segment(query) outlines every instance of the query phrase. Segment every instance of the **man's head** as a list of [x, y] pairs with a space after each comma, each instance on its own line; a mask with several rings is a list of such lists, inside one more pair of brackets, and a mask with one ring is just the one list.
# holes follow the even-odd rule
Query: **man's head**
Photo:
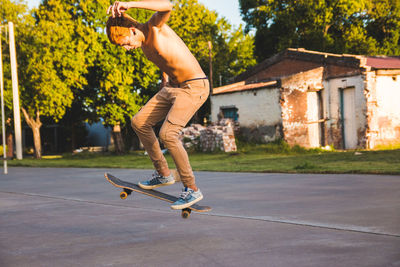
[[137, 28], [141, 24], [128, 15], [123, 13], [121, 17], [109, 17], [107, 23], [106, 29], [108, 37], [111, 43], [122, 46], [128, 50], [133, 49], [140, 47], [144, 39], [144, 35], [142, 31]]

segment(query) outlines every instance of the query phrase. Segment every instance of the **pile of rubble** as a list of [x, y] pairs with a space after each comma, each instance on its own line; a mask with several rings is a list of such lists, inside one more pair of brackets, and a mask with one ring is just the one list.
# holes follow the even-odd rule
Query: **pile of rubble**
[[193, 124], [188, 127], [182, 129], [180, 133], [179, 138], [183, 144], [186, 149], [194, 148], [198, 148], [200, 145], [200, 137], [201, 133], [200, 132], [205, 130], [207, 128], [199, 124]]
[[234, 134], [234, 125], [230, 119], [221, 119], [218, 123], [205, 127], [199, 124], [193, 124], [189, 127], [183, 129], [180, 135], [180, 139], [184, 145], [184, 147], [188, 149], [193, 148], [200, 150], [204, 152], [211, 152], [220, 150], [226, 152], [233, 152], [237, 150]]

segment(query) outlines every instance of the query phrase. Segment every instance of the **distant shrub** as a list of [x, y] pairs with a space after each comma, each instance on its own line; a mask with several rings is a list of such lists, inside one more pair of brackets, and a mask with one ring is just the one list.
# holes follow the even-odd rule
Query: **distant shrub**
[[267, 153], [272, 154], [309, 154], [324, 153], [334, 151], [333, 147], [328, 146], [320, 148], [312, 148], [308, 149], [301, 146], [297, 144], [291, 147], [287, 142], [282, 139], [275, 140], [266, 144], [258, 144], [246, 142], [240, 139], [237, 139], [238, 151], [243, 152], [241, 153], [251, 152], [255, 150], [259, 151], [261, 150]]
[[265, 150], [267, 153], [278, 154], [287, 154], [291, 152], [292, 150], [292, 149], [288, 143], [281, 139], [279, 139], [265, 145]]
[[296, 170], [301, 170], [312, 169], [317, 168], [317, 166], [313, 164], [308, 162], [303, 162], [305, 163], [297, 165], [293, 168]]

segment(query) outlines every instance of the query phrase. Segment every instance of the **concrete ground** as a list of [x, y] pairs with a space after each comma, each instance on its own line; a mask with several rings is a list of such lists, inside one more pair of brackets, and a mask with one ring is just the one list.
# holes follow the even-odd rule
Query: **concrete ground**
[[[400, 266], [400, 176], [356, 175], [261, 174], [200, 172], [196, 173], [199, 185], [205, 196], [201, 204], [213, 206], [213, 210], [207, 214], [194, 213], [188, 220], [181, 219], [179, 212], [170, 210], [168, 203], [138, 194], [125, 200], [119, 199], [119, 190], [104, 180], [103, 173], [107, 171], [122, 179], [135, 182], [150, 174], [151, 170], [128, 170], [36, 168], [9, 168], [9, 175], [0, 174], [0, 266], [218, 266]], [[179, 194], [180, 184], [161, 189], [167, 193]]]

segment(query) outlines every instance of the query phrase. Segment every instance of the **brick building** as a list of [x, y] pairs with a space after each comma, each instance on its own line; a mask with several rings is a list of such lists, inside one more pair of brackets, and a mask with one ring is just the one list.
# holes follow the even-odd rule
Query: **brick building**
[[288, 49], [266, 60], [244, 73], [236, 77], [233, 84], [215, 88], [211, 97], [211, 106], [212, 122], [222, 116], [231, 118], [239, 122], [242, 134], [252, 141], [267, 142], [282, 138], [290, 144], [298, 144], [305, 147], [316, 147], [328, 145], [343, 149], [366, 148], [373, 148], [378, 145], [399, 144], [400, 138], [400, 57], [372, 57], [353, 55], [342, 55], [318, 52], [301, 49]]

